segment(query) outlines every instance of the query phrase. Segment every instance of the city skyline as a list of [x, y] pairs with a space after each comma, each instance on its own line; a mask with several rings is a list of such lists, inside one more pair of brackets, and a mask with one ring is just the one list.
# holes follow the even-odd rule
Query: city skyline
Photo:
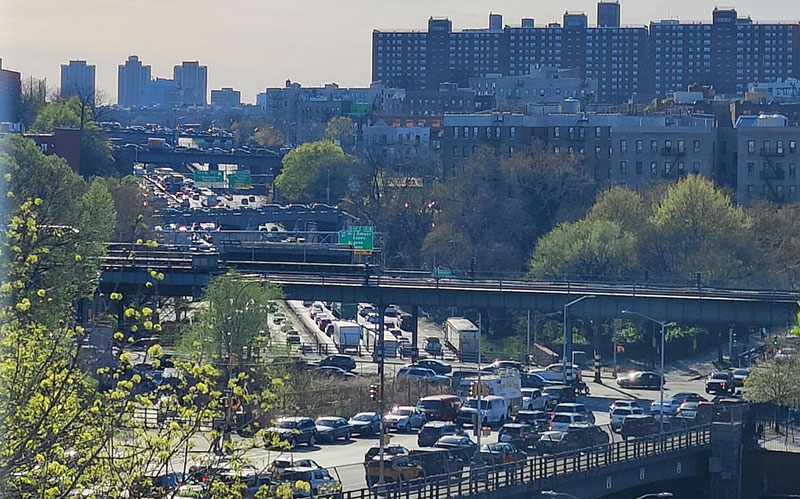
[[[596, 0], [574, 0], [565, 5], [534, 5], [522, 1], [446, 0], [434, 6], [420, 0], [412, 0], [401, 5], [375, 5], [365, 0], [353, 0], [337, 5], [317, 5], [309, 0], [302, 0], [276, 8], [239, 1], [227, 3], [224, 11], [208, 1], [193, 2], [175, 1], [167, 5], [144, 1], [145, 7], [109, 7], [107, 2], [88, 0], [66, 4], [45, 0], [38, 0], [39, 9], [31, 9], [29, 3], [16, 2], [0, 6], [0, 18], [16, 20], [0, 30], [3, 66], [37, 78], [45, 77], [52, 88], [58, 84], [60, 65], [75, 59], [85, 60], [97, 68], [96, 86], [112, 104], [117, 101], [117, 67], [131, 55], [137, 55], [143, 63], [152, 66], [152, 77], [170, 77], [173, 66], [183, 61], [195, 60], [208, 67], [208, 90], [231, 87], [241, 91], [243, 102], [254, 103], [256, 94], [268, 87], [282, 87], [287, 78], [310, 87], [335, 82], [342, 86], [366, 86], [370, 83], [372, 40], [372, 29], [425, 29], [429, 16], [445, 16], [452, 20], [455, 30], [487, 27], [489, 12], [502, 13], [504, 24], [518, 25], [522, 17], [533, 17], [537, 25], [560, 21], [565, 9], [587, 12], [590, 24], [596, 23]], [[668, 5], [622, 0], [622, 25], [646, 25], [652, 20], [675, 18], [682, 20], [710, 20], [716, 2], [678, 0]], [[749, 0], [732, 3], [740, 15], [762, 20], [796, 21], [800, 16], [800, 9], [791, 0], [777, 0], [768, 4]], [[211, 34], [202, 28], [209, 23], [208, 13], [212, 13], [215, 28]], [[63, 36], [80, 29], [88, 31], [85, 35]], [[119, 18], [127, 20], [120, 26]]]

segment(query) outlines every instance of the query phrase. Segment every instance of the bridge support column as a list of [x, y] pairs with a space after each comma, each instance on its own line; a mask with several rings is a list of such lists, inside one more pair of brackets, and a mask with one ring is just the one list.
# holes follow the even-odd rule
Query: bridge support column
[[412, 329], [411, 333], [412, 333], [411, 345], [412, 349], [412, 362], [416, 362], [419, 357], [418, 327], [419, 315], [419, 306], [415, 304], [412, 308], [413, 322]]
[[710, 495], [710, 499], [741, 499], [741, 479], [742, 447], [742, 423], [713, 423], [711, 429], [711, 440], [712, 444], [711, 455], [709, 459]]

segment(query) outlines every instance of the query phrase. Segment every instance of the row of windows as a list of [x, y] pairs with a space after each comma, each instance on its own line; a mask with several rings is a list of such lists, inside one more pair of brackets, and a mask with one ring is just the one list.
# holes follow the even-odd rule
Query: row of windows
[[[667, 154], [675, 152], [679, 153], [683, 153], [687, 152], [686, 143], [685, 139], [678, 139], [674, 141], [671, 139], [665, 139], [662, 153], [663, 152]], [[635, 151], [637, 153], [642, 153], [644, 150], [644, 139], [636, 139], [634, 143]], [[650, 139], [650, 153], [659, 153], [659, 141], [656, 139]], [[701, 140], [695, 138], [692, 143], [692, 153], [701, 153]], [[620, 139], [619, 146], [620, 153], [628, 153], [628, 139]], [[675, 149], [673, 151], [673, 145], [675, 145]]]
[[[475, 126], [473, 127], [465, 126], [463, 127], [453, 127], [452, 136], [454, 139], [458, 139], [461, 133], [464, 139], [470, 138], [470, 132], [472, 138], [478, 138], [481, 134], [481, 127]], [[486, 126], [484, 130], [485, 138], [501, 138], [501, 127], [496, 127]], [[516, 138], [516, 127], [509, 127], [509, 138]]]
[[[773, 152], [779, 155], [785, 154], [786, 150], [785, 145], [786, 144], [784, 140], [776, 140], [774, 151], [771, 147], [772, 141], [766, 139], [762, 141], [762, 146], [759, 152], [762, 153], [771, 153]], [[747, 150], [748, 154], [756, 154], [756, 140], [748, 140], [747, 145]], [[797, 140], [790, 140], [788, 143], [788, 153], [794, 154], [797, 150]]]
[[[774, 166], [767, 162], [762, 163], [762, 168], [761, 172], [763, 176], [773, 176], [782, 177], [784, 173], [783, 167], [783, 163], [777, 162]], [[788, 176], [795, 179], [797, 170], [796, 163], [788, 163]], [[753, 176], [755, 172], [755, 162], [750, 161], [746, 163], [747, 176]]]
[[[760, 191], [760, 198], [766, 198], [771, 197], [773, 194], [776, 199], [780, 201], [784, 200], [784, 185], [776, 185], [774, 188], [774, 192], [766, 185], [762, 185]], [[796, 186], [790, 185], [788, 188], [788, 197], [785, 201], [793, 202], [797, 200], [796, 191]], [[751, 199], [755, 197], [755, 186], [751, 184], [747, 186], [747, 197]]]

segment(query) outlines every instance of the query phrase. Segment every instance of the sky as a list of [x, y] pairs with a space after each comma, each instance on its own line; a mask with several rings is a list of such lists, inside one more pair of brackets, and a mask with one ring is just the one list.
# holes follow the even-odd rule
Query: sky
[[[108, 96], [108, 102], [116, 102], [117, 69], [132, 53], [151, 66], [153, 77], [172, 77], [172, 67], [184, 60], [197, 60], [208, 67], [209, 90], [230, 86], [242, 91], [242, 101], [255, 102], [255, 95], [268, 87], [282, 87], [288, 78], [309, 87], [336, 81], [340, 86], [368, 86], [371, 75], [371, 34], [373, 29], [425, 29], [430, 15], [450, 17], [455, 29], [487, 27], [489, 12], [502, 13], [504, 24], [519, 25], [522, 17], [533, 17], [537, 25], [560, 21], [565, 10], [586, 12], [591, 26], [596, 20], [595, 0], [567, 0], [561, 3], [547, 0], [149, 0], [0, 0], [0, 56], [4, 67], [38, 78], [47, 77], [48, 88], [60, 85], [60, 65], [72, 59], [84, 59], [96, 66], [96, 86]], [[719, 4], [713, 0], [620, 0], [623, 25], [644, 25], [658, 19], [710, 20], [713, 8]], [[734, 4], [740, 14], [758, 20], [800, 20], [799, 0], [740, 0]]]

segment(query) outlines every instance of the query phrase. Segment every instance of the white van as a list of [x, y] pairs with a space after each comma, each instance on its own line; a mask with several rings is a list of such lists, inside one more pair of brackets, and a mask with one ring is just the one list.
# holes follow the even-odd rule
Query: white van
[[[510, 409], [503, 397], [491, 396], [482, 397], [480, 401], [480, 408], [482, 416], [482, 423], [488, 425], [501, 425], [510, 419]], [[477, 421], [478, 403], [478, 398], [468, 398], [459, 411], [455, 422], [461, 424], [473, 424]]]

